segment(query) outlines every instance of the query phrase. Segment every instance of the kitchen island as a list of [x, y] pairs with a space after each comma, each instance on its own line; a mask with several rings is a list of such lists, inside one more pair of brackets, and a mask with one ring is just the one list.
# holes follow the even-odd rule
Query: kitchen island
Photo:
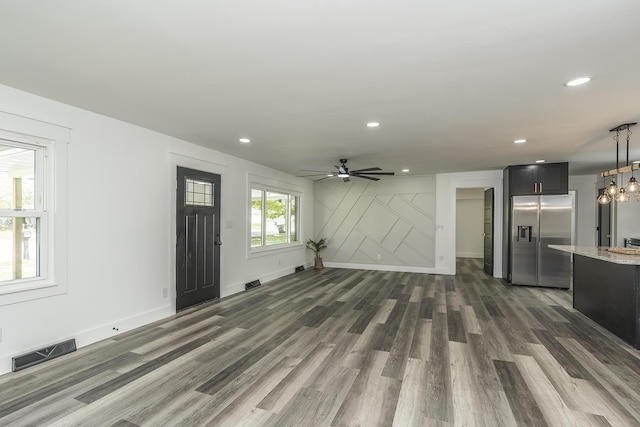
[[607, 248], [560, 245], [549, 245], [549, 248], [572, 253], [573, 257], [573, 307], [636, 348], [640, 350], [640, 255], [628, 255], [609, 252]]

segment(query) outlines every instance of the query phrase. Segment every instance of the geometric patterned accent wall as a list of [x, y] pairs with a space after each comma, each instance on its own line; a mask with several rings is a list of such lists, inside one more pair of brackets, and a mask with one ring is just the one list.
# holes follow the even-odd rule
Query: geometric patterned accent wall
[[315, 223], [316, 237], [327, 237], [329, 246], [322, 254], [324, 260], [330, 262], [425, 267], [435, 267], [435, 174], [416, 177], [388, 177], [376, 182], [353, 178], [348, 182], [344, 182], [340, 179], [327, 179], [315, 182]]

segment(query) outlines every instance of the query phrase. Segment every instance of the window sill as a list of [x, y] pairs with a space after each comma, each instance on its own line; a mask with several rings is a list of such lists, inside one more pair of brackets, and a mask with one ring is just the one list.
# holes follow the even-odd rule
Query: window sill
[[21, 282], [0, 286], [0, 306], [13, 304], [62, 294], [66, 292], [66, 288], [61, 285], [45, 279], [35, 279], [33, 280], [26, 280]]
[[293, 244], [287, 244], [275, 245], [263, 247], [256, 247], [250, 248], [248, 254], [248, 258], [260, 257], [270, 255], [277, 253], [286, 252], [300, 249], [305, 247], [301, 242]]

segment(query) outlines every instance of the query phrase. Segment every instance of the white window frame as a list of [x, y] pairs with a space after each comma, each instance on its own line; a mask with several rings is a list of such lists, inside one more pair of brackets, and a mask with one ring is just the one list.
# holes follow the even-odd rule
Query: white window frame
[[39, 273], [38, 277], [0, 281], [0, 295], [5, 290], [14, 288], [19, 289], [22, 285], [41, 280], [46, 280], [49, 272], [48, 265], [49, 252], [48, 250], [50, 238], [48, 234], [48, 211], [47, 207], [48, 201], [47, 197], [48, 191], [46, 188], [45, 183], [49, 181], [47, 177], [47, 164], [48, 148], [45, 144], [26, 143], [0, 138], [0, 145], [5, 146], [28, 150], [33, 150], [35, 154], [34, 174], [34, 194], [38, 196], [34, 201], [34, 208], [18, 210], [12, 209], [0, 209], [0, 217], [17, 218], [29, 218], [31, 217], [39, 219], [39, 262], [38, 269]]
[[[251, 182], [249, 186], [248, 196], [248, 223], [247, 232], [248, 238], [247, 242], [249, 255], [263, 254], [267, 252], [300, 247], [303, 241], [301, 233], [302, 227], [302, 193], [290, 190], [262, 184]], [[292, 242], [288, 241], [284, 243], [271, 245], [265, 245], [266, 231], [266, 216], [264, 211], [266, 207], [266, 193], [271, 192], [286, 195], [290, 198], [297, 197], [297, 240]], [[258, 190], [263, 192], [262, 226], [261, 231], [262, 245], [254, 247], [252, 245], [251, 213], [252, 205], [252, 190]], [[285, 231], [289, 241], [290, 237], [291, 205], [290, 201], [287, 205], [287, 209], [285, 221]]]
[[[62, 294], [67, 292], [67, 176], [67, 150], [69, 130], [67, 129], [24, 118], [9, 117], [19, 130], [32, 129], [44, 137], [14, 132], [3, 126], [4, 115], [0, 114], [0, 138], [2, 144], [30, 149], [34, 149], [43, 155], [36, 155], [36, 188], [40, 190], [35, 192], [42, 198], [36, 201], [34, 210], [13, 211], [10, 216], [6, 210], [0, 211], [0, 215], [19, 217], [40, 217], [40, 264], [38, 277], [0, 282], [0, 306], [18, 303]], [[50, 136], [57, 139], [50, 139], [45, 136]]]

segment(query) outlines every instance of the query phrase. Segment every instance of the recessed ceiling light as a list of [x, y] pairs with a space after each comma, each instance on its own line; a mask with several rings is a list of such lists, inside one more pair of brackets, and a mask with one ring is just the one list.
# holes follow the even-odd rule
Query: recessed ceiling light
[[371, 121], [373, 122], [368, 122], [366, 125], [366, 126], [371, 128], [378, 127], [381, 125], [379, 124], [381, 123], [377, 122]]
[[242, 143], [249, 143], [252, 141], [248, 138], [241, 138], [238, 140]]
[[542, 160], [537, 160], [534, 162], [539, 163], [543, 163], [546, 161], [544, 160], [540, 159]]
[[570, 87], [578, 86], [583, 85], [591, 81], [592, 79], [593, 78], [587, 76], [583, 76], [583, 77], [576, 78], [569, 81], [565, 83], [565, 86]]
[[513, 143], [519, 144], [524, 143], [528, 140], [524, 139], [517, 139], [513, 141], [515, 142]]
[[402, 169], [402, 172], [406, 173], [410, 171], [409, 169]]

